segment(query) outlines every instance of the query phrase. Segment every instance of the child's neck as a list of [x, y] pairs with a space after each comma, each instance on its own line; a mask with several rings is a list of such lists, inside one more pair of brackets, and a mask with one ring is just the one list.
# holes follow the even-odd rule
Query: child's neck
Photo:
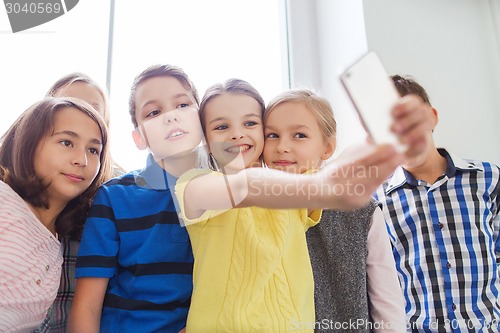
[[194, 152], [187, 155], [171, 157], [159, 160], [154, 159], [160, 166], [162, 168], [166, 171], [171, 175], [178, 178], [180, 176], [185, 172], [191, 169], [196, 167], [198, 163], [198, 153]]
[[31, 210], [40, 222], [55, 236], [56, 232], [55, 222], [58, 216], [61, 212], [64, 209], [65, 205], [58, 205], [50, 202], [48, 209], [41, 207], [35, 207], [30, 204], [28, 204]]
[[415, 178], [421, 180], [425, 181], [429, 184], [433, 184], [436, 180], [446, 172], [447, 164], [446, 158], [440, 155], [437, 149], [434, 149], [427, 157], [424, 163], [418, 167], [411, 169], [407, 169]]

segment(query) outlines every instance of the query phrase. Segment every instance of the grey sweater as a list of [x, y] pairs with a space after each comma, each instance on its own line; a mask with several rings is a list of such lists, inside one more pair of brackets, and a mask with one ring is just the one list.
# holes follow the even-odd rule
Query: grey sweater
[[361, 321], [369, 321], [369, 313], [366, 270], [367, 250], [367, 238], [373, 213], [378, 204], [373, 200], [368, 206], [354, 211], [344, 212], [324, 210], [320, 223], [307, 231], [306, 235], [314, 277], [315, 289], [315, 303], [316, 321], [315, 332], [370, 332], [365, 325], [355, 325]]

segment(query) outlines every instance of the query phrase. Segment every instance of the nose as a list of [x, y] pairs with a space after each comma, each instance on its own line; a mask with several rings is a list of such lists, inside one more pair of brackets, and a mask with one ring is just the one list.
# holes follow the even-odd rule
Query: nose
[[244, 136], [244, 135], [239, 129], [235, 128], [233, 132], [231, 134], [231, 139], [234, 140], [239, 140], [243, 138]]
[[179, 120], [179, 117], [176, 110], [171, 110], [173, 111], [166, 112], [164, 118], [164, 122], [167, 124], [169, 124], [180, 121]]
[[73, 165], [82, 167], [87, 165], [88, 163], [87, 154], [87, 150], [85, 149], [84, 148], [83, 152], [75, 149], [75, 152], [73, 157], [72, 162]]
[[290, 152], [290, 146], [287, 139], [285, 138], [280, 138], [278, 143], [276, 147], [277, 152], [281, 154], [282, 153], [286, 153]]

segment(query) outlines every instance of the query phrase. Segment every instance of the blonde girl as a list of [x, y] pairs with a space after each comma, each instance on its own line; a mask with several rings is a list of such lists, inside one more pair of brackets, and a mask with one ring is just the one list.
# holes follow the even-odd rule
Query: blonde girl
[[75, 222], [85, 219], [91, 200], [99, 185], [108, 177], [110, 168], [107, 153], [107, 128], [101, 116], [88, 104], [75, 99], [59, 99], [48, 97], [33, 105], [20, 116], [0, 139], [0, 331], [31, 331], [41, 323], [56, 295], [61, 273], [62, 256], [58, 233], [71, 234], [80, 232]]
[[[375, 332], [403, 332], [405, 328], [404, 302], [398, 280], [389, 240], [381, 210], [373, 199], [367, 206], [351, 211], [324, 210], [319, 224], [307, 231], [306, 237], [314, 276], [316, 322], [336, 323], [330, 327], [320, 326], [316, 327], [316, 332], [329, 331], [334, 327], [352, 322], [357, 323], [355, 327], [347, 325], [343, 327], [342, 332], [371, 332], [370, 324]], [[336, 123], [330, 103], [324, 98], [308, 90], [291, 90], [276, 96], [269, 104], [264, 115], [264, 127], [265, 137], [264, 160], [268, 167], [292, 173], [300, 173], [321, 168], [324, 161], [331, 157], [335, 149], [336, 137]], [[345, 188], [346, 191], [359, 192], [359, 188]]]

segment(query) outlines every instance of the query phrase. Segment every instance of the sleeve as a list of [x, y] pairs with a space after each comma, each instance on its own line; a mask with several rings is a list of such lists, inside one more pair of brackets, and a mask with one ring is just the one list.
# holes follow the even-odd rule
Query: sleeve
[[[307, 210], [304, 211], [308, 212], [308, 215], [305, 226], [305, 231], [306, 231], [311, 227], [315, 226], [320, 222], [322, 214], [322, 209], [316, 209], [311, 211]], [[311, 169], [303, 173], [306, 174], [311, 174], [316, 172], [319, 171], [315, 169]]]
[[[316, 210], [312, 210], [307, 217], [307, 219], [305, 227], [305, 231], [306, 231], [311, 227], [315, 226], [316, 225], [320, 222], [322, 215], [322, 209], [314, 209]], [[306, 210], [305, 210], [306, 212], [308, 211]]]
[[207, 210], [199, 217], [194, 219], [190, 219], [185, 216], [185, 190], [190, 181], [200, 176], [210, 174], [221, 177], [223, 174], [206, 169], [193, 169], [180, 176], [176, 183], [175, 188], [175, 194], [178, 204], [178, 214], [181, 225], [188, 226], [197, 223], [201, 222], [205, 222], [214, 217], [223, 213], [228, 210]]
[[374, 332], [391, 332], [398, 333], [406, 331], [405, 303], [399, 282], [390, 242], [381, 210], [377, 207], [374, 212], [370, 228], [368, 233], [367, 246], [368, 251], [367, 260], [367, 278], [370, 312], [373, 322], [380, 324], [374, 327], [381, 327]]
[[75, 276], [76, 278], [85, 277], [90, 277], [109, 278], [116, 274], [118, 264], [117, 257], [120, 245], [118, 231], [116, 227], [116, 221], [110, 199], [110, 194], [106, 188], [101, 187], [98, 191], [94, 199], [88, 216], [86, 220], [78, 253]]

